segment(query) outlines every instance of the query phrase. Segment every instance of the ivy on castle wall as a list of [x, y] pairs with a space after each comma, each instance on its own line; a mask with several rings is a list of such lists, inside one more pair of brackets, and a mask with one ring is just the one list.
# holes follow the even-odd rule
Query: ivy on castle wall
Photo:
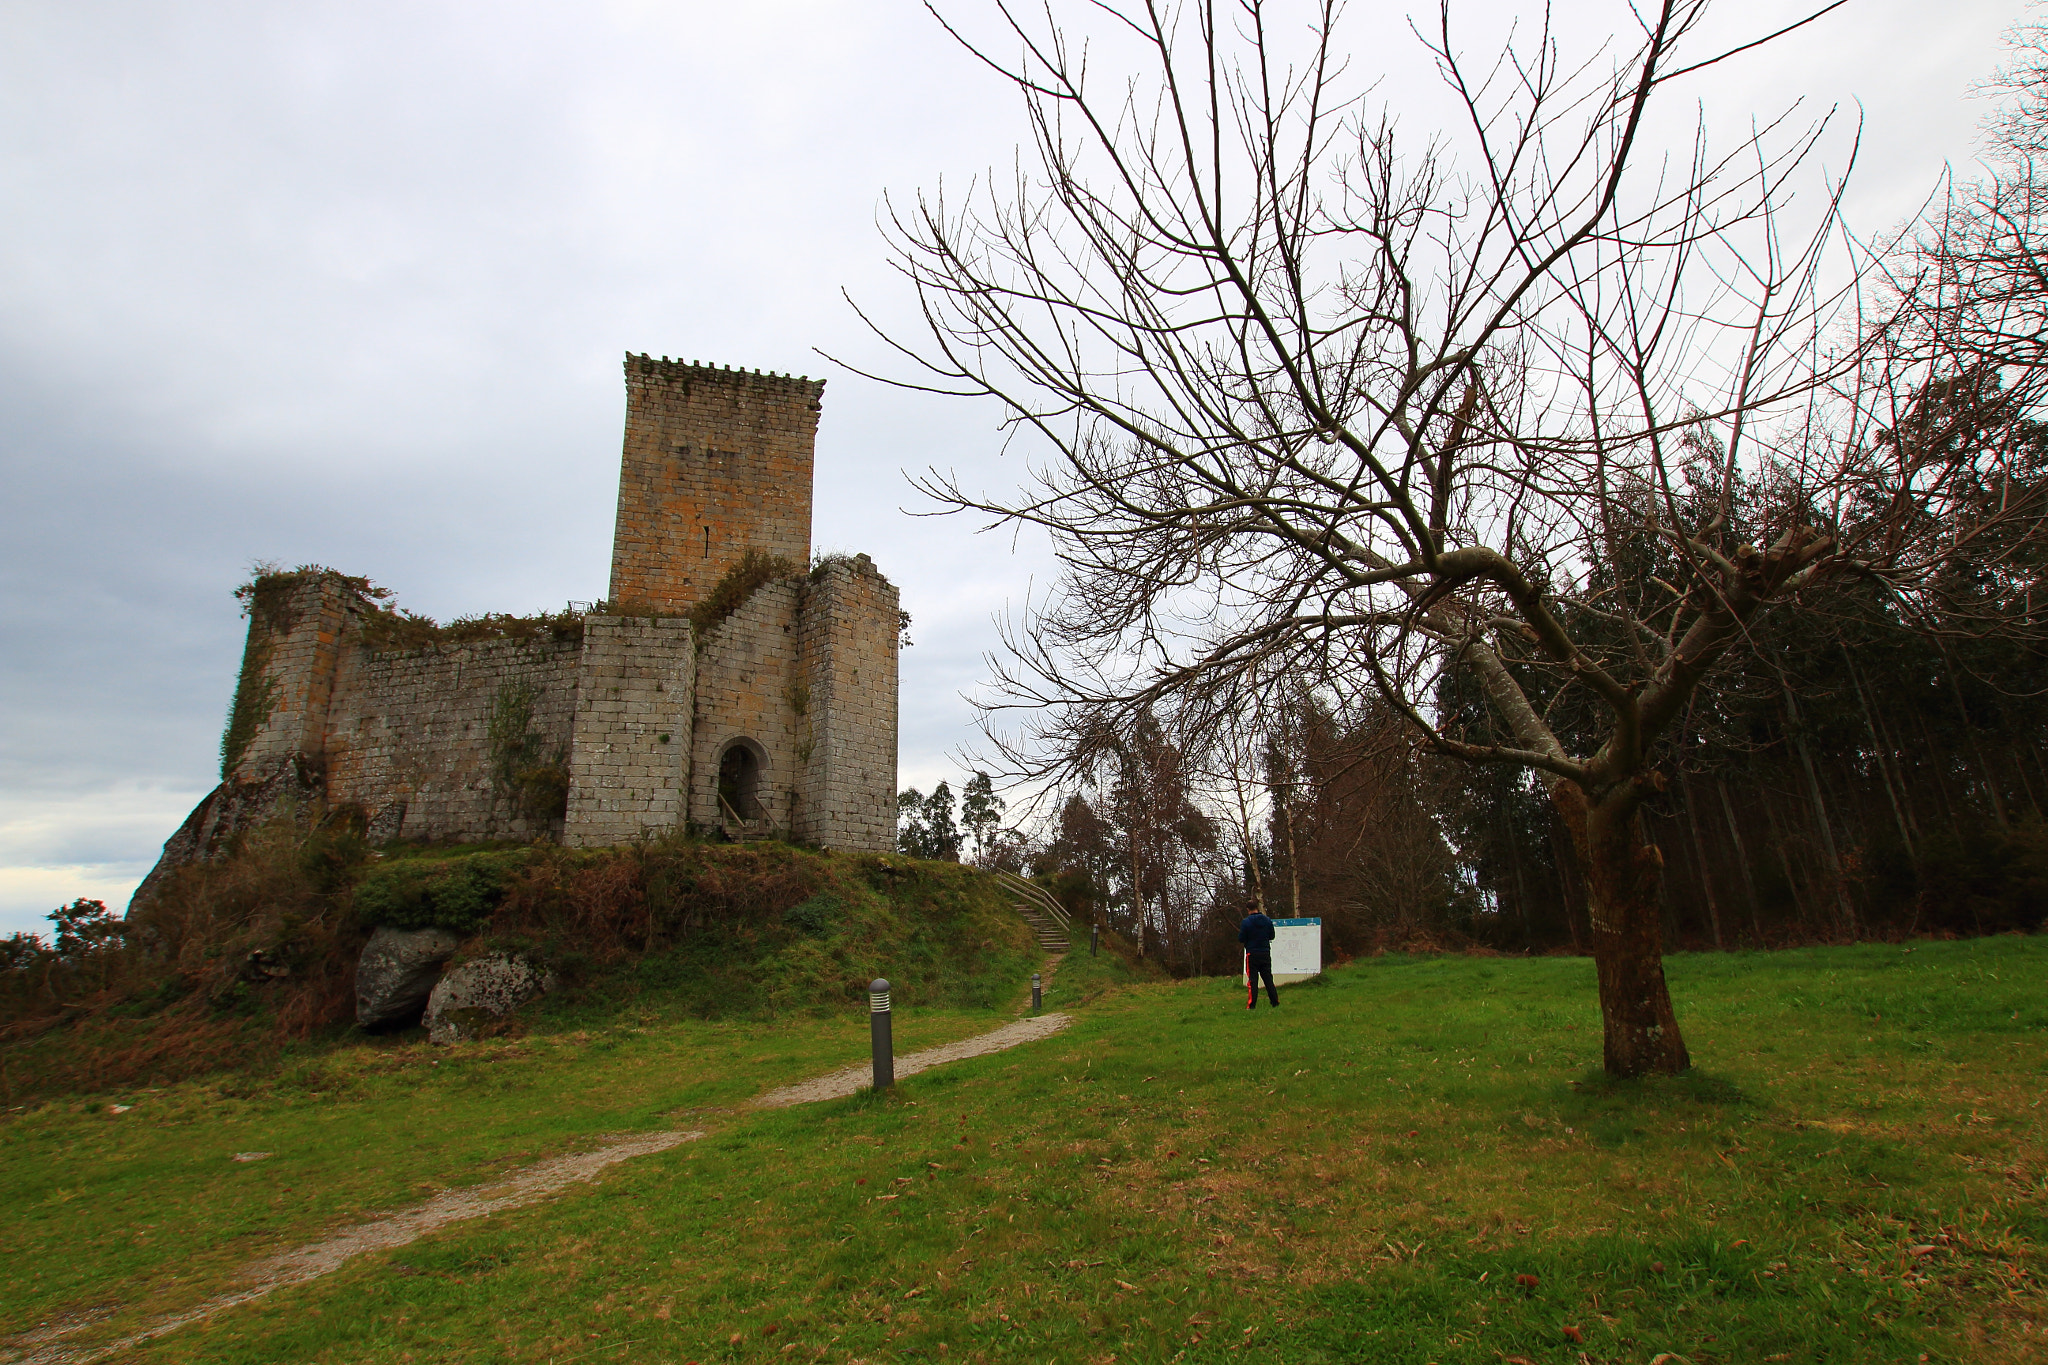
[[498, 690], [487, 732], [493, 787], [524, 817], [531, 820], [560, 820], [566, 815], [569, 787], [569, 773], [565, 755], [558, 745], [550, 753], [547, 738], [532, 726], [538, 691], [530, 681], [505, 682]]
[[257, 566], [250, 580], [233, 591], [251, 625], [221, 744], [221, 778], [228, 781], [252, 742], [275, 711], [279, 700], [279, 685], [269, 671], [276, 640], [296, 626], [296, 602], [299, 589], [315, 579], [331, 575], [370, 600], [389, 595], [363, 578], [351, 577], [319, 565], [303, 565], [290, 571], [266, 564]]

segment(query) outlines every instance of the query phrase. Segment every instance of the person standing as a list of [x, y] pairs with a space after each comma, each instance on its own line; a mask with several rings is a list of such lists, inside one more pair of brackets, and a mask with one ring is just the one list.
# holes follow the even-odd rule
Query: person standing
[[1272, 1007], [1278, 1007], [1280, 1003], [1272, 971], [1271, 946], [1276, 934], [1274, 922], [1261, 910], [1255, 910], [1241, 922], [1238, 938], [1246, 954], [1246, 973], [1248, 988], [1247, 1010], [1256, 1008], [1260, 978], [1264, 980]]

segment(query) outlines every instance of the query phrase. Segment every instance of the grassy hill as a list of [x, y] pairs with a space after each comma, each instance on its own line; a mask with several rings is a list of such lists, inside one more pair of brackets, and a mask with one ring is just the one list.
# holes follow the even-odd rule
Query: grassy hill
[[966, 867], [874, 854], [832, 854], [775, 843], [725, 846], [678, 837], [605, 849], [572, 850], [553, 845], [370, 848], [345, 830], [306, 829], [282, 819], [249, 835], [231, 857], [181, 869], [163, 894], [111, 937], [79, 940], [68, 955], [39, 950], [0, 965], [0, 1104], [121, 1085], [161, 1083], [226, 1070], [261, 1076], [354, 1038], [353, 966], [374, 926], [442, 926], [466, 936], [460, 957], [512, 948], [552, 967], [565, 988], [512, 1026], [601, 1023], [628, 1009], [669, 1017], [761, 1019], [865, 1007], [867, 982], [886, 973], [906, 1005], [987, 1008], [1008, 997], [1039, 957], [1036, 941], [992, 878]]
[[[1591, 964], [1574, 959], [1373, 958], [1283, 992], [1284, 1008], [1248, 1014], [1229, 982], [1134, 982], [1114, 959], [1069, 958], [1051, 993], [1078, 1021], [1050, 1040], [915, 1076], [890, 1093], [769, 1112], [739, 1108], [744, 1097], [865, 1055], [859, 1014], [706, 1020], [647, 1004], [604, 1027], [537, 1027], [530, 1036], [443, 1049], [352, 1045], [294, 1065], [272, 1086], [184, 1085], [34, 1110], [7, 1119], [0, 1203], [6, 1332], [66, 1311], [105, 1309], [79, 1342], [218, 1291], [239, 1264], [350, 1220], [623, 1130], [702, 1127], [705, 1140], [631, 1162], [551, 1202], [456, 1227], [153, 1343], [132, 1358], [171, 1361], [1223, 1361], [1526, 1362], [2048, 1360], [2048, 1126], [2048, 940], [2007, 939], [1673, 958], [1670, 977], [1701, 1071], [1679, 1080], [1612, 1086], [1600, 1079]], [[989, 1010], [913, 1006], [897, 1019], [903, 1050], [988, 1028]]]

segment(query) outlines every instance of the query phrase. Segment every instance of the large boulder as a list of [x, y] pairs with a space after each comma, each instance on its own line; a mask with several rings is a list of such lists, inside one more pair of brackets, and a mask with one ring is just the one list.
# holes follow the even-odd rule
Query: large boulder
[[459, 935], [441, 928], [403, 930], [386, 927], [377, 928], [363, 950], [356, 973], [357, 1023], [365, 1028], [412, 1023], [421, 1017], [441, 975], [442, 965], [452, 956], [462, 941]]
[[554, 974], [524, 958], [510, 954], [492, 954], [450, 967], [433, 989], [424, 1018], [432, 1043], [448, 1043], [483, 1037], [492, 1025], [524, 1004], [556, 988]]

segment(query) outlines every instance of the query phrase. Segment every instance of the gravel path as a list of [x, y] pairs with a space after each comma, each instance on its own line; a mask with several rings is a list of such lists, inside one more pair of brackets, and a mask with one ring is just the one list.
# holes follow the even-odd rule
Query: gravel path
[[188, 1324], [260, 1298], [277, 1289], [307, 1282], [332, 1272], [358, 1254], [401, 1247], [447, 1225], [538, 1202], [576, 1181], [594, 1181], [601, 1170], [618, 1162], [664, 1150], [704, 1136], [703, 1131], [665, 1131], [621, 1136], [590, 1152], [556, 1158], [529, 1166], [496, 1183], [448, 1191], [422, 1205], [344, 1230], [328, 1238], [245, 1266], [237, 1274], [242, 1286], [176, 1314], [157, 1319], [129, 1337], [86, 1348], [66, 1347], [52, 1340], [84, 1328], [105, 1315], [71, 1325], [39, 1328], [16, 1338], [14, 1344], [28, 1351], [0, 1352], [0, 1365], [81, 1365], [132, 1348]]
[[[943, 1063], [992, 1053], [1052, 1035], [1067, 1026], [1071, 1017], [1057, 1012], [1019, 1020], [985, 1034], [895, 1058], [894, 1073], [899, 1079]], [[865, 1063], [769, 1092], [752, 1101], [757, 1107], [778, 1107], [844, 1097], [871, 1083], [872, 1063]]]
[[[703, 1131], [665, 1131], [618, 1136], [593, 1151], [542, 1161], [491, 1184], [448, 1191], [421, 1205], [345, 1229], [325, 1239], [247, 1265], [236, 1274], [241, 1286], [176, 1314], [157, 1319], [131, 1335], [103, 1345], [72, 1347], [61, 1340], [111, 1316], [107, 1309], [32, 1329], [0, 1344], [0, 1365], [87, 1365], [280, 1289], [318, 1279], [362, 1253], [399, 1248], [450, 1224], [536, 1203], [577, 1181], [594, 1181], [605, 1168], [632, 1158], [663, 1151], [704, 1136]], [[1025, 1018], [987, 1033], [896, 1058], [895, 1074], [902, 1078], [944, 1063], [996, 1052], [1054, 1034], [1071, 1022], [1064, 1012]], [[863, 1064], [769, 1092], [752, 1102], [759, 1107], [780, 1107], [849, 1096], [871, 1080], [870, 1066]]]

